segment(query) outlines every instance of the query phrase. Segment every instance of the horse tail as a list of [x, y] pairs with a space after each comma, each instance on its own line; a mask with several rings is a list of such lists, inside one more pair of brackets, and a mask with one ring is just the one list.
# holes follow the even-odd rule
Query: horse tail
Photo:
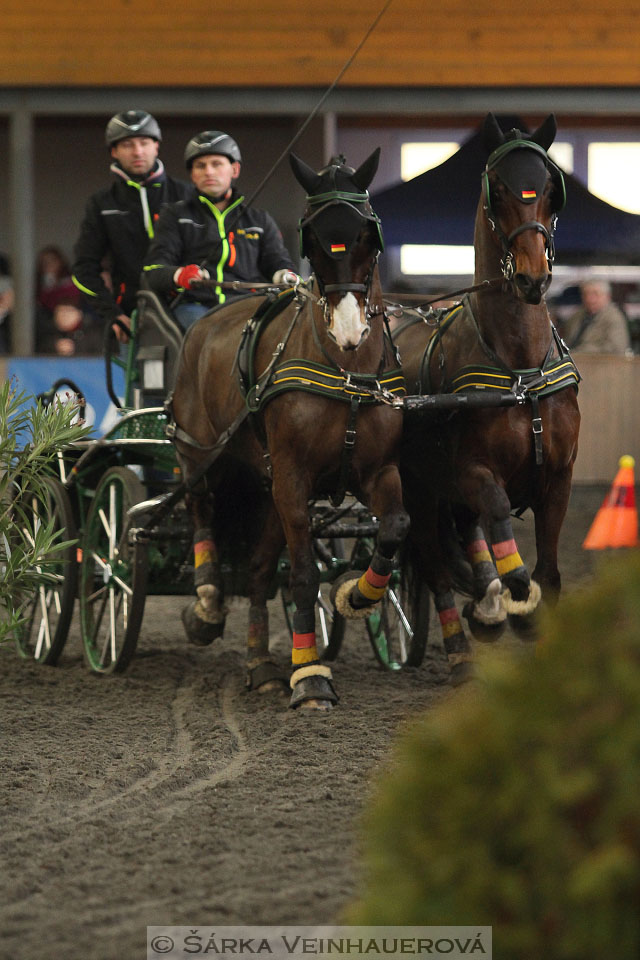
[[439, 505], [438, 518], [438, 535], [441, 549], [445, 559], [451, 579], [453, 589], [459, 593], [469, 597], [473, 595], [473, 571], [465, 553], [462, 541], [459, 534], [451, 508], [450, 502], [442, 500]]
[[446, 589], [452, 589], [465, 596], [473, 596], [473, 574], [471, 566], [466, 557], [449, 503], [442, 500], [438, 506], [438, 537], [441, 557], [442, 569], [438, 571], [437, 582], [432, 581], [427, 571], [422, 556], [424, 545], [419, 543], [420, 532], [416, 530], [414, 535], [409, 535], [401, 548], [399, 562], [404, 583], [410, 596], [417, 597], [424, 582], [434, 594], [446, 585]]

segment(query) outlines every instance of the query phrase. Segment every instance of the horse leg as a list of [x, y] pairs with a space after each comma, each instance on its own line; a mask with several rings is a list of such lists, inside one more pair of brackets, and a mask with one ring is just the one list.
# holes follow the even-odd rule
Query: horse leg
[[381, 518], [373, 556], [366, 571], [358, 578], [354, 578], [352, 573], [347, 573], [335, 583], [332, 598], [337, 609], [346, 619], [362, 619], [367, 617], [385, 594], [394, 566], [396, 553], [406, 537], [409, 527], [409, 516], [403, 506], [399, 472], [394, 465], [385, 465], [375, 476], [369, 485], [364, 487], [364, 492], [372, 514]]
[[457, 686], [472, 678], [472, 648], [459, 616], [452, 587], [452, 577], [449, 569], [445, 547], [449, 534], [454, 532], [451, 517], [451, 528], [443, 529], [442, 518], [450, 514], [441, 516], [437, 500], [423, 497], [419, 491], [411, 490], [410, 505], [411, 526], [409, 537], [408, 561], [427, 584], [432, 592], [440, 623], [443, 644], [450, 668], [450, 682], [452, 686]]
[[507, 613], [501, 601], [502, 584], [486, 540], [484, 531], [475, 518], [466, 511], [459, 511], [456, 521], [456, 526], [462, 538], [468, 560], [471, 565], [473, 577], [473, 599], [464, 604], [463, 613], [474, 636], [484, 642], [493, 642], [501, 635], [506, 624]]
[[212, 531], [213, 506], [203, 482], [201, 490], [189, 494], [184, 498], [194, 526], [194, 579], [197, 597], [189, 602], [182, 610], [182, 620], [188, 639], [196, 645], [208, 645], [223, 634], [227, 610], [224, 604], [223, 588], [218, 561], [217, 550]]
[[267, 603], [269, 588], [277, 568], [277, 564], [284, 542], [281, 523], [270, 497], [267, 516], [264, 521], [261, 539], [252, 553], [249, 568], [249, 617], [247, 647], [247, 689], [258, 690], [262, 693], [273, 690], [282, 691], [287, 682], [280, 669], [271, 658], [269, 652], [269, 627]]
[[[309, 523], [308, 506], [309, 490], [289, 463], [286, 469], [278, 470], [274, 461], [273, 498], [281, 520], [288, 546], [291, 569], [290, 588], [296, 609], [293, 615], [292, 670], [289, 683], [292, 690], [289, 706], [294, 709], [329, 711], [339, 700], [332, 683], [332, 672], [328, 666], [321, 663], [316, 643], [315, 624], [315, 606], [319, 588], [320, 575], [313, 556]], [[278, 481], [279, 476], [285, 479]]]
[[481, 467], [469, 473], [464, 484], [466, 502], [470, 509], [482, 517], [484, 529], [489, 531], [495, 565], [503, 587], [502, 602], [508, 614], [528, 618], [535, 610], [541, 598], [540, 586], [531, 577], [521, 557], [514, 537], [510, 514], [511, 504], [504, 488], [497, 483], [491, 473], [485, 468]]
[[561, 588], [561, 578], [557, 563], [559, 538], [570, 498], [572, 471], [572, 467], [554, 475], [553, 484], [548, 485], [544, 495], [536, 505], [534, 509], [537, 559], [533, 577], [542, 587], [545, 600], [552, 604], [557, 602]]

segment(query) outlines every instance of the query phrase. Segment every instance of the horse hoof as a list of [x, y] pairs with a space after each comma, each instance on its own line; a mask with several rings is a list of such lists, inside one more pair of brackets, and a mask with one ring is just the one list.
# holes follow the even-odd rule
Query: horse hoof
[[353, 607], [351, 600], [351, 593], [362, 575], [362, 571], [350, 570], [342, 574], [333, 582], [330, 592], [330, 599], [338, 613], [348, 620], [366, 619], [378, 605], [378, 603], [368, 603], [362, 607]]
[[222, 636], [224, 630], [225, 620], [224, 615], [220, 621], [215, 622], [203, 620], [195, 610], [200, 601], [193, 599], [182, 610], [181, 617], [185, 632], [189, 641], [195, 645], [204, 646], [210, 645], [214, 640]]
[[247, 676], [247, 689], [251, 691], [257, 691], [262, 694], [273, 691], [284, 692], [288, 691], [288, 682], [286, 677], [277, 665], [271, 661], [263, 661], [252, 667], [248, 667]]
[[463, 606], [462, 614], [467, 621], [470, 630], [476, 640], [486, 643], [494, 643], [502, 634], [506, 625], [506, 617], [501, 621], [493, 623], [487, 623], [476, 618], [474, 614], [474, 602], [470, 601]]
[[534, 612], [541, 600], [541, 587], [536, 581], [531, 580], [528, 586], [528, 591], [524, 599], [515, 599], [509, 587], [505, 587], [502, 596], [502, 601], [504, 608], [509, 615], [516, 615], [524, 619]]
[[296, 708], [301, 711], [312, 712], [312, 711], [319, 712], [328, 712], [333, 710], [334, 706], [333, 702], [325, 700], [309, 699], [311, 700], [304, 701]]
[[458, 687], [468, 682], [472, 681], [475, 677], [475, 671], [473, 661], [462, 661], [452, 665], [450, 669], [450, 685], [453, 687]]
[[329, 679], [324, 676], [313, 674], [300, 679], [293, 688], [289, 705], [291, 709], [303, 708], [307, 710], [319, 710], [324, 711], [331, 710], [338, 701], [338, 697]]

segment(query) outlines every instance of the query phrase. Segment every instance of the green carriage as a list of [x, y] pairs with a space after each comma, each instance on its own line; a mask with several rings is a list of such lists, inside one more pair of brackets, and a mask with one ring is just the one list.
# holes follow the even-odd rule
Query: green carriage
[[[168, 417], [164, 402], [179, 359], [182, 333], [153, 292], [140, 291], [130, 340], [122, 358], [115, 353], [112, 335], [105, 344], [107, 390], [118, 411], [118, 420], [101, 438], [80, 441], [61, 450], [57, 458], [57, 474], [46, 477], [44, 493], [30, 498], [27, 507], [33, 524], [52, 521], [67, 540], [76, 541], [53, 560], [51, 582], [41, 587], [22, 609], [25, 619], [16, 639], [19, 654], [43, 664], [56, 664], [66, 641], [77, 598], [79, 628], [87, 667], [98, 674], [120, 672], [127, 668], [136, 649], [147, 595], [191, 595], [193, 591], [193, 534], [185, 507], [183, 485], [173, 443], [167, 434]], [[347, 624], [328, 598], [332, 583], [348, 570], [365, 570], [373, 552], [378, 523], [358, 502], [349, 497], [339, 508], [325, 501], [312, 504], [311, 519], [315, 555], [321, 580], [316, 607], [319, 641], [325, 660], [337, 657]], [[390, 671], [421, 664], [428, 636], [429, 598], [426, 588], [410, 594], [399, 566], [394, 571], [387, 595], [363, 622], [376, 659]], [[245, 596], [247, 568], [240, 541], [221, 553], [220, 565], [226, 595]], [[289, 568], [286, 550], [279, 562], [271, 596], [280, 594], [287, 623], [291, 631], [294, 607], [288, 585]], [[125, 394], [122, 404], [112, 387], [113, 364], [124, 368]]]

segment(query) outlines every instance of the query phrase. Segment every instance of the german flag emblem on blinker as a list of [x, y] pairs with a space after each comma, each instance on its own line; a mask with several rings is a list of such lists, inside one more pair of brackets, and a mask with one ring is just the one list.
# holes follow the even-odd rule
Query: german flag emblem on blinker
[[531, 199], [535, 199], [537, 196], [536, 190], [522, 190], [521, 195], [523, 200]]
[[343, 243], [332, 243], [330, 246], [330, 253], [341, 253], [346, 251], [346, 245]]

